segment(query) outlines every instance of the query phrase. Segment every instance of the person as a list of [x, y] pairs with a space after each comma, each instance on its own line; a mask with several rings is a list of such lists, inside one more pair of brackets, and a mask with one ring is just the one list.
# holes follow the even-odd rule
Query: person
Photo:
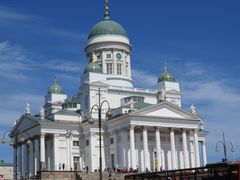
[[63, 163], [62, 166], [62, 170], [65, 170], [65, 163]]
[[61, 170], [62, 165], [63, 164], [59, 163], [59, 170]]

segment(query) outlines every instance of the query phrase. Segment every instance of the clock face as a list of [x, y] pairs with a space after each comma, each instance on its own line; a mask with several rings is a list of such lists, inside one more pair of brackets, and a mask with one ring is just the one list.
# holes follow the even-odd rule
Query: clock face
[[122, 57], [121, 53], [117, 53], [116, 56], [117, 60], [121, 60], [122, 58]]

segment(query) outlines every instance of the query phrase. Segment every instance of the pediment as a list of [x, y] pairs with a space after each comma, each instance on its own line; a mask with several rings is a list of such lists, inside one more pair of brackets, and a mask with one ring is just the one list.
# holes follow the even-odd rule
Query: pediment
[[29, 116], [23, 115], [18, 121], [14, 128], [12, 132], [14, 133], [15, 131], [22, 132], [29, 129], [34, 127], [40, 124], [38, 121], [33, 119]]
[[202, 119], [197, 116], [191, 113], [176, 105], [166, 101], [164, 101], [162, 102], [137, 111], [134, 111], [132, 114], [136, 115], [154, 117], [164, 118], [175, 119], [185, 119], [198, 120]]
[[178, 118], [185, 118], [184, 116], [171, 110], [167, 108], [160, 108], [162, 109], [158, 109], [158, 110], [147, 113], [144, 115], [151, 116], [159, 116], [163, 117]]

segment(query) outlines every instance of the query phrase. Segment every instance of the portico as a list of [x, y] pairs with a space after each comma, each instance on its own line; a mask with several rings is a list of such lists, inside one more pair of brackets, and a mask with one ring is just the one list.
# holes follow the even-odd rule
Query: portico
[[[201, 165], [205, 165], [207, 161], [206, 158], [206, 153], [205, 140], [206, 132], [199, 128], [199, 123], [202, 121], [198, 117], [186, 111], [179, 111], [180, 107], [164, 101], [161, 103], [142, 110], [137, 110], [124, 116], [124, 119], [119, 120], [121, 117], [114, 118], [107, 123], [109, 127], [109, 131], [111, 131], [111, 127], [117, 127], [125, 133], [128, 133], [129, 141], [129, 153], [125, 152], [122, 156], [128, 157], [117, 163], [120, 167], [125, 167], [136, 169], [138, 168], [141, 171], [152, 171], [169, 170], [183, 168], [199, 167]], [[161, 116], [161, 111], [165, 113], [164, 116]], [[158, 112], [158, 116], [154, 116], [155, 112]], [[121, 140], [115, 143], [122, 144]], [[126, 147], [120, 145], [120, 149]], [[172, 111], [166, 114], [167, 110]], [[198, 154], [202, 151], [202, 155]], [[122, 139], [121, 137], [115, 139]], [[201, 160], [200, 157], [204, 157]]]

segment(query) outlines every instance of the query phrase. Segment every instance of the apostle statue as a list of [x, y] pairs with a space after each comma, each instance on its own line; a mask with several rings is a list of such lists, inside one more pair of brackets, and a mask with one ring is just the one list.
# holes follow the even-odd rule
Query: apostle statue
[[196, 107], [192, 104], [190, 107], [192, 113], [196, 115]]

